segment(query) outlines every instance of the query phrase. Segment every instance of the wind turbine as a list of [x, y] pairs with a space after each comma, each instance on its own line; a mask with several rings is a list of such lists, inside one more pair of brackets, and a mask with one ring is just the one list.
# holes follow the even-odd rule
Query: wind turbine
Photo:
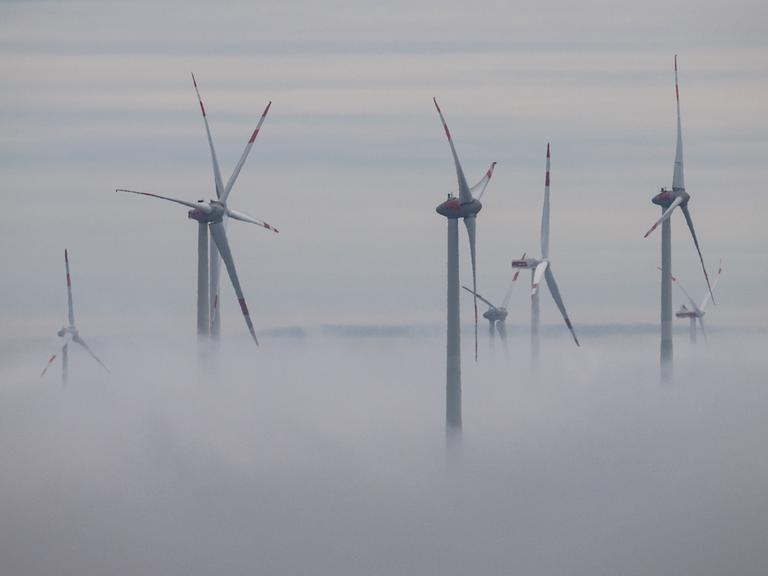
[[[463, 218], [468, 233], [473, 279], [473, 290], [476, 294], [476, 217], [482, 206], [480, 200], [492, 176], [496, 162], [492, 163], [481, 180], [473, 187], [469, 187], [459, 160], [451, 135], [437, 101], [433, 98], [450, 146], [455, 165], [459, 191], [458, 198], [449, 193], [446, 201], [437, 206], [436, 212], [448, 219], [447, 248], [448, 263], [447, 268], [447, 350], [446, 373], [446, 425], [449, 430], [461, 430], [462, 424], [460, 341], [459, 305], [459, 276], [458, 219]], [[478, 327], [477, 296], [474, 300], [475, 334], [475, 359], [477, 359], [477, 333]]]
[[[695, 345], [697, 338], [697, 320], [703, 336], [706, 340], [706, 333], [704, 327], [703, 319], [706, 307], [710, 300], [710, 292], [706, 293], [700, 304], [697, 305], [690, 295], [676, 277], [672, 276], [672, 279], [688, 300], [691, 307], [689, 308], [683, 304], [675, 315], [677, 318], [688, 318], [690, 322], [689, 338], [691, 343]], [[722, 261], [718, 269], [715, 280], [712, 285], [712, 290], [714, 290], [719, 282], [722, 270]]]
[[[495, 339], [495, 335], [496, 331], [506, 346], [506, 328], [505, 321], [508, 315], [507, 307], [511, 296], [513, 287], [521, 271], [516, 270], [500, 306], [496, 306], [478, 293], [466, 286], [462, 286], [465, 290], [476, 297], [487, 305], [488, 309], [483, 314], [484, 318], [489, 321], [489, 338], [492, 347]], [[522, 257], [525, 258], [525, 253]]]
[[675, 208], [680, 207], [692, 236], [694, 244], [698, 253], [710, 295], [714, 303], [712, 290], [688, 206], [690, 195], [686, 192], [684, 182], [683, 151], [677, 62], [676, 55], [674, 60], [677, 115], [677, 137], [672, 188], [671, 190], [662, 189], [651, 201], [662, 208], [662, 215], [646, 233], [645, 238], [662, 223], [661, 270], [662, 274], [661, 287], [661, 334], [660, 357], [661, 376], [664, 380], [671, 378], [673, 366], [672, 311], [671, 285], [672, 281], [671, 258], [671, 222], [670, 217]]
[[[208, 242], [204, 224], [198, 220], [199, 224], [198, 249], [198, 333], [204, 336], [208, 333], [213, 340], [218, 340], [220, 335], [221, 317], [220, 294], [220, 267], [219, 252], [216, 246], [215, 238], [210, 237], [210, 275], [204, 270], [202, 275], [200, 270], [207, 268], [205, 246]], [[226, 184], [223, 183], [206, 111], [202, 100], [194, 74], [192, 74], [193, 83], [199, 103], [204, 123], [211, 156], [214, 178], [216, 197], [226, 203], [227, 198], [232, 189], [247, 158], [269, 110], [273, 102], [269, 101], [247, 143], [243, 152]], [[209, 282], [210, 290], [205, 287], [203, 277]], [[223, 216], [224, 229], [226, 228], [227, 214]], [[276, 232], [276, 229], [266, 226]], [[190, 214], [190, 218], [197, 219]]]
[[62, 327], [57, 333], [59, 340], [58, 347], [58, 351], [51, 356], [40, 375], [41, 379], [45, 374], [58, 355], [60, 350], [62, 357], [62, 382], [66, 385], [68, 378], [68, 354], [70, 341], [83, 347], [108, 373], [109, 371], [104, 364], [95, 354], [81, 337], [75, 324], [71, 283], [68, 255], [68, 251], [65, 248], [65, 260], [66, 278], [68, 298], [68, 324]]
[[[258, 225], [277, 233], [277, 229], [267, 223], [240, 212], [227, 208], [227, 200], [252, 147], [271, 106], [271, 100], [267, 105], [248, 141], [243, 152], [226, 184], [224, 186], [206, 113], [195, 78], [193, 73], [192, 78], [204, 121], [213, 167], [216, 198], [209, 201], [200, 200], [196, 203], [153, 194], [117, 188], [117, 192], [126, 192], [159, 198], [178, 203], [193, 208], [188, 213], [188, 218], [198, 222], [197, 324], [198, 337], [202, 339], [208, 336], [216, 340], [220, 333], [219, 257], [223, 258], [247, 325], [254, 341], [258, 344], [238, 278], [226, 235], [226, 222], [229, 217], [238, 220]], [[210, 253], [209, 250], [209, 230], [210, 232]]]
[[516, 269], [531, 269], [532, 275], [531, 304], [531, 352], [533, 365], [537, 367], [540, 348], [539, 323], [539, 311], [540, 305], [538, 288], [543, 275], [550, 293], [575, 341], [576, 345], [580, 345], [568, 315], [552, 270], [551, 262], [549, 257], [550, 175], [550, 146], [548, 142], [547, 146], [545, 187], [541, 227], [541, 251], [542, 255], [540, 259], [528, 258], [512, 261], [511, 266]]

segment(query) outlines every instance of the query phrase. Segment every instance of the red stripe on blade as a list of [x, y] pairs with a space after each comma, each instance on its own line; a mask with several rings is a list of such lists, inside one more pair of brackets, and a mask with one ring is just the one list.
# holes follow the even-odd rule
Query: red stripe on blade
[[244, 316], [249, 316], [249, 312], [244, 298], [239, 298], [241, 299], [238, 299], [242, 312]]

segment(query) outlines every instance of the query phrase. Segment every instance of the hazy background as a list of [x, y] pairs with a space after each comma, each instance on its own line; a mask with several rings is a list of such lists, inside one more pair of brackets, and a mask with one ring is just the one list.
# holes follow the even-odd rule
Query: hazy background
[[[456, 184], [450, 153], [430, 98], [439, 97], [470, 181], [478, 179], [493, 159], [499, 162], [478, 222], [479, 286], [487, 297], [499, 299], [506, 288], [510, 260], [525, 251], [537, 254], [546, 142], [552, 141], [552, 257], [565, 301], [576, 324], [657, 321], [659, 237], [641, 237], [660, 212], [649, 199], [671, 180], [675, 138], [673, 55], [679, 53], [687, 187], [692, 195], [691, 210], [710, 270], [722, 256], [726, 266], [718, 323], [766, 326], [767, 234], [763, 221], [768, 92], [764, 2], [655, 2], [631, 5], [602, 2], [561, 3], [357, 2], [234, 2], [220, 8], [193, 2], [6, 2], [1, 5], [0, 179], [8, 207], [0, 216], [0, 257], [6, 269], [0, 289], [1, 330], [37, 335], [64, 314], [62, 248], [71, 250], [79, 318], [100, 322], [112, 315], [110, 330], [131, 333], [140, 322], [194, 327], [196, 229], [181, 206], [114, 193], [120, 186], [197, 199], [214, 195], [206, 137], [189, 74], [197, 73], [226, 179], [268, 99], [273, 107], [232, 195], [231, 205], [278, 226], [279, 236], [239, 222], [230, 227], [231, 244], [257, 329], [321, 323], [441, 323], [445, 313], [445, 222], [433, 209]], [[706, 287], [681, 216], [674, 221], [674, 271], [698, 299]], [[230, 286], [224, 286], [224, 329], [244, 332]], [[518, 290], [511, 305], [515, 314], [526, 315], [526, 290]], [[543, 321], [557, 321], [555, 307], [544, 304]], [[462, 278], [469, 281], [465, 242], [462, 237]]]
[[[0, 572], [17, 575], [62, 574], [761, 574], [768, 563], [768, 469], [764, 455], [768, 261], [765, 216], [768, 73], [765, 33], [768, 9], [762, 2], [531, 3], [397, 2], [273, 2], [213, 4], [190, 2], [1, 2], [0, 10], [0, 188], [5, 205], [0, 223]], [[481, 329], [481, 363], [471, 362], [471, 332], [464, 333], [464, 436], [462, 450], [446, 454], [444, 427], [445, 220], [433, 210], [457, 184], [450, 154], [431, 97], [439, 97], [469, 180], [476, 181], [493, 159], [499, 162], [478, 222], [478, 288], [491, 299], [501, 299], [511, 274], [509, 260], [538, 251], [546, 142], [552, 141], [552, 258], [561, 290], [583, 346], [576, 350], [548, 296], [543, 299], [542, 373], [528, 371], [528, 277], [521, 277], [510, 304], [510, 351], [490, 353]], [[228, 284], [223, 284], [224, 330], [219, 359], [199, 359], [194, 337], [196, 230], [181, 206], [114, 193], [122, 186], [195, 200], [214, 196], [208, 148], [189, 72], [197, 75], [226, 179], [268, 100], [273, 106], [231, 197], [231, 205], [277, 226], [279, 235], [233, 221], [229, 239], [262, 346], [253, 349]], [[708, 310], [709, 343], [688, 347], [685, 322], [677, 324], [675, 384], [664, 388], [658, 382], [659, 235], [641, 238], [660, 212], [649, 199], [671, 180], [675, 138], [673, 54], [679, 53], [687, 189], [699, 238], [711, 273], [726, 260], [716, 306]], [[78, 348], [71, 353], [71, 384], [62, 389], [58, 360], [44, 380], [38, 378], [66, 312], [63, 248], [70, 248], [76, 316], [83, 335], [114, 372], [109, 377]], [[683, 218], [674, 215], [674, 272], [698, 299], [706, 288]], [[462, 231], [462, 280], [470, 282], [466, 239]], [[469, 298], [462, 298], [462, 323], [471, 322]]]

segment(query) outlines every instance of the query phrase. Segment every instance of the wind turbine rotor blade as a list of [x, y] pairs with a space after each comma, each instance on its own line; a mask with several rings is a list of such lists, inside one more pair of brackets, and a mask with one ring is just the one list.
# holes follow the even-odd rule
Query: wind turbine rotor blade
[[500, 320], [495, 323], [497, 331], [502, 341], [506, 341], [507, 334], [506, 331], [505, 322]]
[[205, 203], [199, 203], [182, 200], [150, 193], [124, 189], [116, 189], [116, 192], [128, 193], [152, 197], [162, 199], [179, 204], [208, 213], [212, 211], [211, 207]]
[[533, 282], [532, 286], [531, 295], [535, 295], [538, 290], [539, 285], [542, 277], [547, 269], [549, 265], [549, 260], [543, 260], [537, 264], [534, 273], [533, 278]]
[[71, 280], [69, 264], [68, 255], [68, 251], [69, 250], [65, 249], [65, 260], [66, 278], [68, 297], [68, 318], [70, 326], [74, 326], [74, 318], [73, 301], [71, 285]]
[[[695, 302], [687, 291], [674, 275], [671, 275], [671, 279], [686, 297], [691, 305], [692, 309], [697, 312], [701, 313], [701, 311]], [[660, 271], [663, 270], [659, 267], [656, 268]]]
[[[712, 290], [714, 291], [718, 284], [721, 276], [722, 268], [722, 260], [721, 258], [719, 265], [717, 274], [715, 279], [712, 285]], [[708, 291], [707, 293], [702, 301], [700, 308], [702, 312], [703, 312], [707, 305], [710, 299], [710, 294]]]
[[475, 296], [483, 302], [493, 309], [497, 309], [496, 308], [493, 304], [478, 293], [475, 292], [471, 289], [467, 287], [462, 285], [462, 286], [466, 291]]
[[544, 199], [542, 212], [541, 231], [541, 235], [540, 239], [541, 245], [542, 258], [545, 259], [549, 257], [549, 236], [550, 214], [550, 146], [548, 142], [547, 146], [546, 167], [545, 186]]
[[685, 188], [684, 180], [683, 159], [683, 146], [681, 122], [680, 105], [678, 77], [677, 62], [677, 55], [675, 55], [674, 63], [675, 71], [675, 85], [676, 95], [677, 117], [677, 137], [675, 157], [675, 162], [673, 174], [673, 190]]
[[[511, 297], [514, 286], [520, 274], [520, 269], [515, 269], [512, 279], [502, 302], [502, 307], [506, 309], [508, 307], [509, 301]], [[524, 260], [526, 255], [527, 254], [523, 253], [522, 260]]]
[[577, 346], [581, 346], [580, 345], [571, 322], [569, 318], [563, 302], [551, 267], [547, 267], [545, 275], [546, 281], [552, 296], [564, 320], [566, 325], [570, 331]]
[[490, 180], [493, 174], [493, 172], [497, 163], [493, 161], [490, 166], [481, 180], [476, 184], [469, 189], [473, 197], [477, 198], [479, 200], [481, 199]]
[[205, 126], [206, 132], [211, 154], [217, 198], [221, 198], [225, 190], [223, 185], [219, 166], [211, 133], [208, 121], [207, 116], [194, 74], [192, 73], [193, 84], [198, 98]]
[[78, 336], [73, 336], [72, 340], [76, 343], [83, 347], [93, 358], [97, 362], [102, 366], [107, 373], [111, 373], [104, 363], [99, 359], [82, 338]]
[[707, 338], [707, 335], [704, 327], [703, 318], [702, 316], [698, 316], [697, 320], [698, 320], [700, 328], [701, 328], [702, 335], [703, 335], [706, 342]]
[[211, 233], [226, 268], [240, 305], [246, 324], [255, 343], [259, 345], [240, 284], [224, 227], [223, 222], [215, 222], [210, 225]]
[[475, 359], [477, 362], [478, 352], [478, 320], [477, 299], [476, 252], [476, 217], [473, 215], [464, 218], [464, 222], [466, 227], [469, 239], [471, 261], [473, 282], [474, 304], [475, 350]]
[[271, 106], [272, 102], [270, 101], [263, 112], [258, 123], [245, 147], [245, 148], [233, 172], [225, 186], [223, 194], [220, 199], [225, 203], [231, 190], [234, 185], [247, 158], [269, 110]]
[[236, 220], [254, 224], [258, 225], [268, 230], [278, 233], [278, 231], [276, 228], [265, 222], [252, 217], [245, 213], [233, 210], [227, 209], [227, 215]]
[[662, 214], [662, 215], [645, 234], [644, 238], [649, 236], [661, 223], [669, 218], [676, 207], [682, 203], [683, 197], [677, 196], [670, 205]]
[[50, 357], [46, 365], [40, 375], [40, 379], [45, 375], [49, 368], [55, 360], [58, 355], [69, 343], [72, 339], [72, 335], [68, 333], [65, 337], [61, 338], [60, 342], [58, 344], [58, 348], [56, 352]]
[[439, 106], [435, 98], [432, 98], [438, 112], [446, 134], [451, 150], [455, 164], [457, 175], [459, 190], [459, 196], [461, 203], [470, 203], [473, 199], [457, 154], [449, 129]]
[[715, 303], [715, 301], [707, 272], [699, 245], [690, 213], [686, 205], [681, 207], [681, 208], [690, 231], [699, 256], [702, 267], [712, 302]]

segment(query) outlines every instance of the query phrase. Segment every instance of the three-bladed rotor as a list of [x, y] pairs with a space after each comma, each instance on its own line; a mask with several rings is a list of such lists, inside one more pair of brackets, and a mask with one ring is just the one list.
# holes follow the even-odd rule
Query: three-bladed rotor
[[[105, 364], [100, 360], [83, 339], [80, 335], [75, 323], [70, 270], [68, 254], [68, 250], [65, 249], [65, 262], [68, 308], [68, 324], [62, 327], [57, 333], [58, 340], [56, 352], [50, 357], [40, 375], [42, 378], [60, 353], [66, 354], [70, 342], [77, 344], [83, 348], [98, 363], [108, 372], [109, 371]], [[66, 371], [66, 366], [62, 368]]]
[[[680, 308], [674, 315], [679, 318], [696, 318], [702, 331], [706, 338], [706, 333], [704, 327], [703, 318], [706, 313], [706, 308], [711, 298], [711, 294], [708, 290], [698, 305], [683, 285], [673, 274], [671, 279], [684, 295], [689, 302], [690, 308], [682, 304]], [[716, 288], [720, 280], [722, 271], [722, 261], [721, 259], [712, 287], [712, 291]]]
[[470, 188], [468, 184], [462, 168], [447, 124], [440, 108], [435, 98], [432, 98], [439, 115], [451, 149], [457, 176], [459, 192], [458, 198], [449, 193], [448, 199], [437, 206], [436, 211], [449, 219], [463, 219], [466, 227], [469, 241], [473, 281], [474, 305], [475, 353], [476, 361], [478, 353], [478, 315], [476, 291], [477, 287], [476, 262], [476, 216], [482, 208], [481, 199], [494, 171], [497, 162], [493, 162], [479, 182]]
[[677, 136], [672, 188], [668, 190], [663, 188], [657, 195], [653, 197], [652, 202], [662, 207], [664, 211], [661, 216], [643, 236], [648, 237], [659, 225], [670, 218], [675, 209], [679, 207], [683, 214], [690, 232], [700, 260], [710, 296], [714, 302], [712, 288], [699, 244], [690, 212], [688, 207], [690, 196], [686, 191], [684, 181], [683, 156], [683, 148], [678, 77], [677, 57], [676, 55], [674, 60], [675, 76], [675, 83], [677, 118]]
[[533, 271], [531, 294], [533, 297], [538, 291], [541, 279], [544, 278], [550, 293], [559, 311], [577, 346], [580, 345], [574, 329], [561, 296], [554, 274], [549, 257], [550, 215], [550, 162], [551, 158], [550, 143], [547, 143], [546, 162], [545, 188], [542, 215], [540, 241], [542, 255], [540, 259], [528, 258], [512, 261], [512, 268], [519, 269], [529, 269]]
[[203, 118], [212, 161], [216, 198], [206, 201], [193, 202], [152, 193], [123, 189], [117, 191], [147, 196], [165, 200], [189, 207], [188, 217], [202, 224], [207, 224], [211, 235], [212, 243], [217, 248], [212, 253], [210, 270], [211, 288], [210, 296], [211, 308], [210, 325], [214, 326], [219, 320], [218, 274], [219, 266], [219, 257], [223, 260], [250, 334], [258, 346], [258, 342], [239, 280], [226, 233], [226, 223], [228, 218], [260, 226], [277, 233], [277, 229], [265, 222], [242, 212], [230, 209], [227, 204], [228, 198], [235, 183], [259, 133], [271, 106], [271, 100], [266, 106], [241, 155], [228, 181], [224, 185], [206, 112], [194, 74], [191, 75]]

